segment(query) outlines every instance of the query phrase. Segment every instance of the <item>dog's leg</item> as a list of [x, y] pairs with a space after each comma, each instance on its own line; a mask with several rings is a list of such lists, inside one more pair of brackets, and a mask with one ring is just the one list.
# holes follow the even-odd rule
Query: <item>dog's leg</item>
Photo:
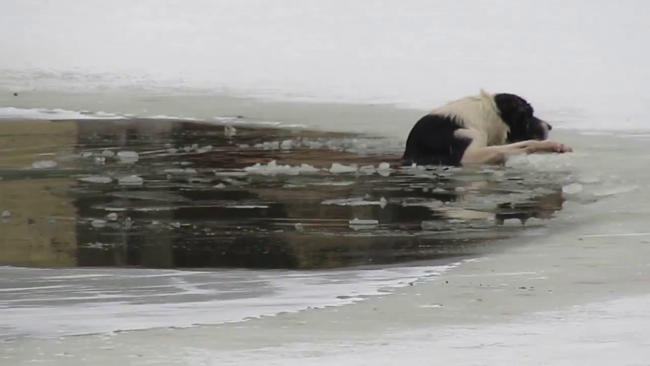
[[[475, 146], [474, 141], [469, 146], [465, 152], [461, 160], [461, 164], [500, 164], [505, 162], [509, 156], [516, 155], [524, 153], [528, 154], [540, 152], [549, 152], [562, 153], [571, 152], [572, 148], [567, 145], [552, 141], [546, 140], [542, 141], [536, 140], [527, 140], [519, 142], [505, 145], [491, 146]], [[478, 140], [476, 145], [481, 144]]]

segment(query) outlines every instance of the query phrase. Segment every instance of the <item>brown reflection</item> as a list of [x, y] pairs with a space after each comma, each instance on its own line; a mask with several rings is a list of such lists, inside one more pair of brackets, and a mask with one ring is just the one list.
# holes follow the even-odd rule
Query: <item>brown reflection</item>
[[[116, 121], [38, 122], [0, 123], [0, 137], [4, 152], [0, 160], [0, 211], [11, 211], [11, 217], [0, 222], [0, 263], [41, 266], [248, 267], [281, 268], [323, 268], [461, 256], [486, 251], [491, 239], [511, 236], [526, 227], [499, 226], [506, 219], [548, 218], [562, 206], [561, 190], [546, 179], [537, 180], [503, 168], [497, 172], [478, 169], [400, 169], [396, 155], [387, 155], [383, 140], [367, 136], [288, 129], [237, 127], [235, 132], [222, 126], [166, 120], [124, 120]], [[243, 169], [257, 163], [271, 163], [295, 167], [305, 163], [319, 171], [295, 174], [290, 169], [274, 175], [267, 171], [247, 172]], [[358, 173], [329, 173], [332, 162], [362, 166]], [[123, 161], [115, 154], [126, 151], [138, 152], [137, 161]], [[54, 160], [58, 166], [34, 170], [33, 161]], [[119, 182], [129, 176], [141, 177], [143, 184], [126, 185]], [[382, 161], [391, 163], [391, 172], [373, 171]], [[374, 220], [355, 226], [353, 219]]]
[[35, 161], [54, 161], [55, 157], [72, 153], [77, 137], [77, 122], [61, 122], [57, 123], [24, 121], [16, 122], [9, 121], [0, 123], [0, 184], [0, 211], [6, 214], [0, 220], [0, 263], [14, 265], [45, 266], [77, 266], [76, 206], [66, 193], [74, 186], [75, 182], [69, 176], [37, 170], [28, 170]]

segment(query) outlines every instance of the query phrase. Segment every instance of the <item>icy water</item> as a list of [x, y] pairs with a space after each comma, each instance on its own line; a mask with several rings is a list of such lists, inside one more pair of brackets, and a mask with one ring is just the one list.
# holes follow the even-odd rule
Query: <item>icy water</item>
[[[434, 275], [464, 259], [501, 249], [494, 241], [522, 234], [539, 235], [545, 221], [563, 207], [562, 187], [567, 172], [537, 172], [501, 167], [401, 167], [398, 151], [391, 151], [386, 138], [355, 134], [318, 132], [300, 128], [261, 128], [236, 117], [226, 124], [146, 119], [54, 121], [6, 120], [0, 124], [0, 144], [4, 147], [0, 167], [2, 250], [2, 272], [0, 299], [5, 307], [4, 337], [74, 334], [164, 326], [220, 323], [255, 316], [352, 302], [377, 293], [383, 288], [398, 287]], [[59, 309], [50, 315], [42, 313], [44, 308]], [[190, 269], [163, 271], [143, 268]], [[254, 268], [277, 269], [263, 272]], [[130, 319], [115, 322], [114, 317]]]
[[[218, 126], [189, 122], [150, 120], [124, 120], [114, 121], [5, 122], [1, 125], [3, 152], [0, 184], [5, 197], [4, 240], [24, 253], [6, 254], [1, 261], [12, 265], [79, 266], [211, 267], [288, 268], [314, 269], [473, 254], [472, 242], [491, 237], [507, 236], [509, 232], [494, 225], [508, 219], [549, 218], [562, 204], [561, 185], [553, 182], [552, 174], [539, 173], [537, 177], [504, 168], [402, 167], [398, 155], [388, 155], [380, 149], [383, 139], [345, 134], [311, 132], [303, 130]], [[29, 245], [32, 238], [21, 238], [22, 230], [29, 230], [38, 242], [51, 244], [43, 248]], [[51, 140], [60, 130], [68, 144]], [[39, 257], [43, 250], [53, 253], [51, 258]]]

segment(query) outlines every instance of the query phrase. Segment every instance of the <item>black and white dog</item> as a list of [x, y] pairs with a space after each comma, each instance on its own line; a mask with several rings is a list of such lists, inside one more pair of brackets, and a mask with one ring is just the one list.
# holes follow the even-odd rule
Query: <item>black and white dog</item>
[[458, 165], [478, 163], [503, 163], [509, 155], [521, 153], [548, 152], [565, 153], [573, 150], [567, 145], [547, 140], [551, 125], [533, 116], [533, 109], [527, 101], [517, 95], [502, 93], [493, 95], [481, 90], [479, 95], [456, 100], [434, 110], [429, 114], [421, 118], [413, 127], [408, 137], [403, 158], [404, 164], [420, 164]]

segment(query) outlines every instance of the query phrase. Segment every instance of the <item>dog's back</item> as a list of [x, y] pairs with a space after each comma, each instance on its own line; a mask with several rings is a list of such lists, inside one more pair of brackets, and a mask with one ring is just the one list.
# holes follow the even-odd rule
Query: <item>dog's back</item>
[[459, 136], [454, 133], [463, 126], [454, 117], [435, 114], [430, 114], [423, 117], [415, 124], [410, 133], [407, 140], [406, 147], [403, 157], [403, 161], [405, 165], [417, 164], [420, 165], [452, 165], [459, 166], [465, 150], [473, 140]]

